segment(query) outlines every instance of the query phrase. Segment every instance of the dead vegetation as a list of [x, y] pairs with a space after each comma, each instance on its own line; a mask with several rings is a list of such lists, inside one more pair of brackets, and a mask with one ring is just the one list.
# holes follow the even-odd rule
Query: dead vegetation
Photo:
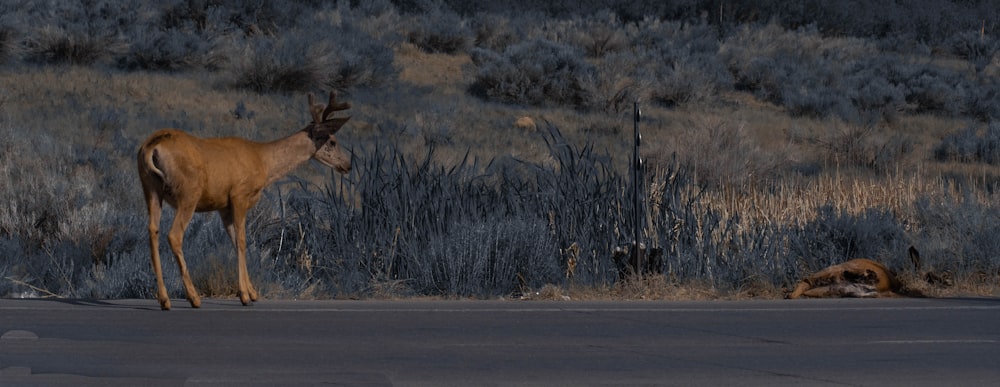
[[[561, 130], [568, 145], [605, 152], [614, 170], [627, 168], [631, 119], [628, 108], [634, 96], [657, 96], [644, 100], [643, 146], [651, 192], [658, 192], [675, 161], [691, 173], [679, 204], [690, 207], [692, 216], [655, 229], [651, 218], [645, 236], [661, 235], [648, 243], [665, 251], [663, 275], [617, 279], [611, 249], [594, 248], [592, 240], [561, 240], [552, 251], [576, 249], [572, 261], [554, 251], [560, 271], [551, 285], [521, 286], [525, 298], [703, 299], [780, 298], [806, 274], [857, 256], [876, 257], [904, 283], [928, 296], [997, 295], [998, 277], [990, 234], [997, 220], [996, 189], [1000, 166], [932, 158], [933, 148], [951, 133], [976, 125], [938, 97], [925, 109], [912, 102], [884, 109], [886, 115], [875, 122], [853, 121], [820, 112], [806, 102], [835, 96], [824, 88], [780, 89], [782, 79], [761, 79], [757, 89], [692, 89], [689, 81], [710, 82], [682, 51], [676, 68], [657, 69], [669, 83], [651, 84], [627, 72], [634, 60], [622, 54], [622, 33], [605, 30], [601, 40], [566, 34], [588, 47], [586, 63], [599, 62], [597, 109], [484, 102], [468, 94], [477, 72], [468, 52], [436, 53], [408, 42], [393, 45], [390, 76], [379, 86], [350, 89], [359, 101], [344, 140], [360, 149], [373, 144], [395, 144], [411, 163], [434, 151], [429, 163], [448, 169], [467, 160], [498, 160], [496, 165], [559, 167], [543, 140], [551, 127]], [[130, 181], [113, 173], [131, 167], [134, 150], [151, 128], [175, 125], [207, 137], [239, 134], [254, 139], [274, 138], [281, 129], [303, 124], [297, 98], [283, 94], [235, 89], [220, 83], [218, 70], [170, 72], [110, 70], [93, 65], [9, 65], [0, 75], [0, 106], [7, 134], [0, 144], [0, 181], [17, 181], [0, 190], [10, 201], [0, 208], [0, 230], [5, 256], [23, 256], [25, 261], [0, 269], [3, 277], [17, 280], [0, 284], [0, 295], [30, 286], [52, 294], [149, 296], [148, 269], [135, 253], [134, 214], [143, 211], [139, 194], [121, 189]], [[351, 185], [315, 168], [301, 168], [302, 181], [287, 182], [264, 199], [253, 249], [270, 260], [250, 269], [268, 281], [261, 292], [274, 297], [398, 298], [420, 295], [414, 280], [384, 275], [384, 267], [352, 265], [349, 257], [320, 255], [313, 245], [290, 254], [285, 236], [298, 225], [275, 227], [293, 216], [288, 193], [303, 190], [316, 194], [329, 184], [332, 193]], [[841, 248], [790, 253], [782, 239], [757, 231], [768, 227], [793, 229], [820, 220], [822, 207], [843, 210], [845, 218], [860, 217], [874, 209], [885, 211], [908, 241], [926, 247], [928, 269], [951, 273], [954, 286], [940, 287], [944, 281], [909, 269], [903, 249], [879, 246], [863, 253], [852, 251], [850, 237], [833, 242]], [[872, 54], [877, 47], [853, 38], [827, 39], [816, 31], [794, 31], [772, 26], [747, 26], [740, 34], [776, 53], [800, 43], [854, 58]], [[708, 26], [660, 21], [654, 43], [688, 42], [711, 51], [717, 31]], [[388, 11], [361, 23], [373, 36], [390, 37], [403, 15]], [[339, 288], [324, 284], [323, 274], [338, 270], [374, 271], [348, 278], [358, 286]], [[234, 280], [232, 275], [206, 275], [211, 294], [234, 294], [220, 283]], [[552, 38], [579, 22], [571, 20], [523, 29], [532, 33], [546, 29]], [[220, 236], [196, 230], [187, 243], [203, 247], [219, 240]], [[770, 68], [801, 71], [779, 55], [763, 59], [785, 65], [744, 69], [765, 72]], [[371, 251], [396, 242], [392, 227], [382, 239], [363, 246]], [[318, 16], [341, 23], [353, 17], [342, 8]], [[495, 36], [493, 47], [500, 52], [519, 37]], [[952, 79], [942, 70], [923, 68], [934, 83]], [[176, 292], [180, 274], [167, 269], [167, 287]], [[947, 70], [967, 71], [966, 61], [951, 57]], [[631, 233], [603, 217], [600, 223], [619, 235]], [[753, 262], [761, 263], [757, 273], [728, 269]], [[865, 227], [854, 223], [833, 231], [849, 234]], [[562, 219], [561, 229], [586, 226], [572, 219]], [[722, 50], [733, 54], [739, 40], [733, 38]], [[52, 269], [40, 269], [30, 263], [56, 261]], [[212, 221], [194, 220], [203, 229], [218, 228]], [[606, 209], [608, 203], [571, 204]], [[329, 233], [337, 229], [324, 223], [316, 228]], [[650, 194], [649, 206], [666, 205]], [[521, 31], [513, 18], [508, 33]], [[813, 49], [798, 54], [815, 60]], [[45, 239], [56, 229], [60, 240]], [[595, 279], [602, 269], [609, 279]], [[981, 74], [995, 73], [995, 64]], [[208, 270], [224, 269], [211, 262]], [[86, 276], [99, 272], [101, 281]], [[830, 242], [836, 233], [821, 236]]]

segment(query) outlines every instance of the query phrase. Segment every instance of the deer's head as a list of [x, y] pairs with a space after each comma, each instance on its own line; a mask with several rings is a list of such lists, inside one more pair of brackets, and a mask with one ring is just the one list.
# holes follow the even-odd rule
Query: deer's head
[[331, 117], [335, 112], [350, 109], [350, 103], [337, 103], [335, 93], [331, 90], [328, 105], [315, 103], [315, 96], [311, 93], [307, 96], [313, 121], [305, 129], [317, 148], [313, 158], [343, 174], [351, 170], [351, 159], [349, 154], [342, 149], [334, 135], [351, 117]]

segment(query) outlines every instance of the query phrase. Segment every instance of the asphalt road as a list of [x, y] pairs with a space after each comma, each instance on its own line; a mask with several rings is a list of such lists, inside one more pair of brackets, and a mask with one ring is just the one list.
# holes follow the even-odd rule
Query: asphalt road
[[200, 309], [191, 309], [180, 299], [171, 312], [160, 311], [155, 300], [0, 300], [0, 385], [240, 385], [521, 385], [679, 385], [817, 385], [1000, 386], [1000, 299], [860, 299], [717, 302], [321, 301], [265, 301], [243, 308], [237, 300], [207, 300]]

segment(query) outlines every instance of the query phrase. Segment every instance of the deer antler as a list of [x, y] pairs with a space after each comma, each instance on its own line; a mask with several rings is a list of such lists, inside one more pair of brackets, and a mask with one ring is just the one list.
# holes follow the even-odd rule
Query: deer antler
[[323, 113], [322, 117], [324, 120], [329, 120], [331, 119], [330, 115], [337, 111], [347, 110], [351, 107], [350, 103], [345, 102], [341, 103], [336, 103], [336, 96], [335, 92], [331, 91], [329, 101], [326, 108]]
[[316, 104], [314, 94], [310, 93], [308, 95], [308, 100], [310, 108], [310, 112], [313, 118], [313, 123], [321, 123], [332, 119], [331, 115], [335, 112], [349, 109], [351, 105], [345, 102], [341, 103], [336, 103], [336, 95], [334, 91], [330, 91], [329, 103], [325, 106], [321, 104]]

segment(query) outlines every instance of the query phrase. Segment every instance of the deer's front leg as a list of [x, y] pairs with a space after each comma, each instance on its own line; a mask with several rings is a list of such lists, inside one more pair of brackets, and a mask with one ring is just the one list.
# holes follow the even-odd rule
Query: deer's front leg
[[238, 284], [240, 301], [244, 305], [248, 305], [253, 301], [257, 301], [258, 294], [249, 277], [246, 260], [246, 249], [245, 230], [246, 212], [231, 209], [219, 212], [227, 231], [236, 250], [238, 263]]

